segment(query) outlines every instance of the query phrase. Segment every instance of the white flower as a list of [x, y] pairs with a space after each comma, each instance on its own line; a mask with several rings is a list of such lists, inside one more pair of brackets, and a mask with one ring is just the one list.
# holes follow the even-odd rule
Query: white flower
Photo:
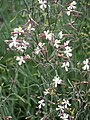
[[38, 46], [41, 48], [46, 44], [44, 43], [39, 42]]
[[17, 63], [20, 65], [23, 63], [25, 63], [25, 61], [23, 57], [24, 56], [18, 56], [17, 55], [16, 60], [20, 62]]
[[63, 62], [63, 65], [60, 67], [64, 67], [67, 72], [68, 70], [69, 65], [70, 67], [68, 60], [67, 62]]
[[71, 105], [68, 100], [63, 99], [63, 101], [60, 106], [59, 104], [57, 109], [56, 107], [56, 111], [57, 110], [65, 111], [63, 110], [69, 106], [71, 106]]
[[27, 49], [27, 48], [29, 45], [29, 43], [24, 40], [23, 39], [22, 45], [23, 49]]
[[24, 52], [24, 50], [22, 46], [18, 46], [17, 49], [18, 51], [23, 52]]
[[60, 104], [64, 105], [64, 108], [67, 108], [67, 106], [71, 106], [71, 105], [68, 100], [63, 99], [63, 102]]
[[45, 89], [44, 94], [45, 95], [47, 95], [49, 93], [48, 89]]
[[63, 115], [59, 115], [61, 119], [65, 120], [69, 120], [68, 117], [69, 119], [69, 115], [65, 113], [61, 114]]
[[14, 32], [19, 33], [17, 34], [22, 35], [20, 34], [25, 32], [24, 31], [19, 25], [19, 27], [14, 29]]
[[57, 84], [61, 84], [62, 82], [63, 81], [59, 78], [61, 77], [55, 76], [53, 79], [55, 86], [56, 88], [57, 86]]
[[60, 44], [59, 46], [60, 40], [56, 39], [54, 42], [54, 47], [59, 48]]
[[40, 110], [42, 106], [45, 106], [44, 100], [43, 99], [38, 102], [39, 104], [38, 108], [39, 107]]
[[61, 40], [63, 36], [62, 31], [61, 30], [58, 35]]
[[87, 59], [83, 61], [84, 66], [81, 68], [84, 70], [89, 70], [89, 60]]
[[23, 52], [26, 50], [29, 45], [29, 43], [24, 40], [23, 39], [22, 43], [17, 46], [17, 50]]
[[69, 17], [71, 12], [69, 10], [68, 12], [67, 10], [67, 14]]
[[9, 45], [10, 48], [15, 47], [17, 46], [18, 42], [16, 41], [17, 37], [18, 36], [11, 36], [12, 40], [12, 41]]
[[35, 54], [39, 54], [41, 50], [45, 44], [46, 43], [43, 43], [39, 42], [36, 48], [37, 49], [33, 49], [35, 50]]
[[58, 105], [58, 108], [56, 108], [57, 112], [58, 110], [62, 110], [63, 111], [64, 110], [64, 106], [62, 105]]
[[74, 10], [75, 8], [76, 10], [76, 6], [75, 6], [71, 3], [69, 7], [67, 9], [70, 11]]
[[30, 55], [26, 54], [28, 55], [25, 55], [25, 59], [30, 59]]
[[39, 54], [41, 50], [38, 46], [37, 47], [35, 50], [34, 48], [35, 54]]
[[71, 54], [72, 50], [71, 47], [67, 46], [65, 48], [64, 54], [65, 53], [68, 58], [72, 56], [72, 52]]
[[52, 40], [53, 34], [48, 32], [50, 31], [48, 30], [46, 31], [44, 31], [45, 37], [46, 35], [46, 39], [51, 40]]
[[68, 45], [70, 41], [66, 41], [65, 43], [64, 41], [64, 46], [68, 46]]
[[77, 4], [76, 1], [74, 1], [70, 3], [70, 7], [71, 5], [73, 9], [77, 8], [74, 6]]
[[69, 16], [71, 15], [69, 14], [73, 11], [72, 10], [76, 9], [76, 6], [74, 5], [78, 4], [74, 1], [70, 3], [69, 7], [67, 7], [67, 11], [68, 9], [67, 14]]
[[46, 6], [47, 1], [45, 0], [38, 0], [39, 4], [40, 4], [40, 8], [43, 10], [46, 10], [44, 9], [48, 6]]
[[28, 31], [35, 31], [35, 28], [32, 28], [31, 24], [29, 24], [27, 28]]

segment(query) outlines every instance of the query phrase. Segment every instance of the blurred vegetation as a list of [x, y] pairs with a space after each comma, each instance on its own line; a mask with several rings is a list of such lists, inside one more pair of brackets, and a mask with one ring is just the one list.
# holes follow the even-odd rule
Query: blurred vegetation
[[[66, 19], [68, 24], [69, 20], [65, 16], [59, 21], [58, 22], [56, 16], [52, 17], [54, 13], [57, 13], [59, 17], [60, 15], [56, 12], [59, 11], [59, 4], [56, 10], [55, 6], [51, 4], [51, 5], [53, 9], [50, 14], [51, 17], [49, 21], [47, 19], [46, 24], [46, 26], [42, 26], [45, 19], [46, 19], [44, 15], [39, 16], [41, 11], [38, 12], [37, 9], [39, 9], [37, 5], [34, 9], [34, 7], [37, 3], [37, 0], [0, 0], [0, 120], [6, 119], [3, 117], [5, 116], [12, 116], [14, 120], [24, 120], [26, 116], [30, 116], [31, 117], [27, 119], [34, 120], [40, 120], [41, 116], [46, 113], [39, 113], [36, 114], [36, 111], [40, 112], [39, 111], [37, 107], [38, 100], [37, 97], [43, 95], [43, 90], [47, 87], [46, 83], [48, 82], [46, 81], [50, 81], [53, 79], [53, 75], [55, 75], [54, 70], [50, 67], [52, 66], [47, 66], [43, 63], [44, 64], [36, 64], [35, 62], [31, 61], [27, 61], [27, 63], [23, 66], [19, 67], [13, 59], [13, 58], [16, 53], [7, 50], [8, 46], [7, 45], [4, 41], [8, 39], [10, 39], [10, 34], [13, 30], [15, 28], [19, 26], [21, 26], [25, 24], [29, 18], [29, 15], [36, 21], [40, 24], [40, 26], [36, 28], [37, 33], [39, 33], [43, 30], [49, 27], [50, 29], [54, 31], [58, 31], [63, 28], [64, 32], [68, 33], [68, 28], [70, 33], [73, 33], [74, 37], [75, 38], [70, 38], [75, 40], [74, 41], [72, 45], [73, 49], [74, 47], [73, 54], [75, 54], [72, 59], [74, 63], [74, 67], [78, 61], [88, 57], [89, 59], [90, 57], [90, 8], [90, 4], [89, 0], [77, 0], [77, 6], [78, 10], [82, 13], [78, 18], [75, 18], [76, 23], [75, 26], [78, 30], [74, 30], [71, 28], [64, 26]], [[77, 116], [75, 120], [90, 120], [90, 82], [87, 84], [72, 84], [75, 82], [90, 81], [90, 73], [88, 74], [85, 72], [72, 70], [66, 74], [66, 73], [62, 71], [60, 67], [57, 64], [56, 68], [58, 72], [61, 71], [60, 75], [64, 80], [68, 78], [68, 79], [69, 80], [64, 82], [68, 85], [57, 89], [60, 95], [62, 93], [61, 97], [65, 96], [67, 98], [73, 98], [72, 104], [73, 104], [72, 112], [71, 113], [73, 117], [76, 113], [76, 117]], [[52, 110], [51, 115], [51, 117], [44, 119], [47, 120], [59, 120], [57, 119], [55, 111]], [[68, 0], [58, 0], [60, 4], [64, 4], [68, 2]], [[53, 108], [51, 104], [50, 106], [46, 106], [45, 111], [47, 113], [50, 112], [49, 108], [47, 107], [51, 107]], [[77, 101], [74, 101], [76, 97]], [[50, 100], [52, 97], [49, 96]], [[55, 26], [52, 24], [55, 23]], [[54, 96], [53, 99], [55, 99]], [[67, 96], [65, 95], [68, 94]], [[79, 98], [79, 103], [78, 101]]]

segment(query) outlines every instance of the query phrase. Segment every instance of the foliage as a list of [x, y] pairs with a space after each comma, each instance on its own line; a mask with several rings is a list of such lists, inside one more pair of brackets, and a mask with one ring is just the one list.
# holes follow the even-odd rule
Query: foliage
[[14, 0], [6, 1], [0, 0], [0, 11], [1, 15], [0, 18], [1, 23], [0, 28], [0, 86], [0, 120], [7, 119], [20, 120], [24, 119], [37, 120], [89, 120], [90, 118], [90, 56], [90, 25], [89, 12], [90, 2], [83, 0], [78, 0], [72, 5], [73, 1], [61, 0], [28, 0]]

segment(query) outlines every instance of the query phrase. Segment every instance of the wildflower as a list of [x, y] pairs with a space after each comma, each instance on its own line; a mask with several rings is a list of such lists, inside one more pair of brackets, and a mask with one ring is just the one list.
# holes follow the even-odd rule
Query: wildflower
[[63, 99], [62, 103], [59, 105], [57, 106], [59, 107], [55, 109], [57, 110], [61, 110], [62, 111], [69, 106], [71, 106], [71, 105], [68, 100]]
[[35, 54], [39, 54], [45, 44], [45, 43], [38, 42], [40, 43], [38, 44], [36, 49], [35, 50]]
[[23, 47], [22, 46], [18, 46], [17, 48], [17, 52], [18, 51], [23, 53], [24, 51]]
[[72, 52], [71, 54], [72, 50], [71, 47], [67, 46], [65, 48], [64, 54], [65, 53], [68, 58], [72, 56]]
[[59, 110], [64, 110], [64, 106], [62, 105], [58, 105], [58, 108], [56, 108], [57, 112]]
[[69, 120], [68, 117], [69, 119], [69, 115], [65, 113], [61, 113], [63, 114], [59, 115], [62, 120]]
[[57, 40], [57, 38], [54, 42], [54, 47], [59, 48], [60, 44], [59, 46], [60, 40]]
[[65, 108], [67, 108], [67, 106], [71, 106], [71, 105], [68, 100], [63, 99], [63, 102], [60, 104], [64, 105]]
[[39, 107], [40, 110], [42, 106], [45, 106], [44, 100], [43, 99], [38, 102], [39, 104], [38, 108]]
[[49, 94], [49, 93], [48, 89], [45, 89], [44, 94], [45, 95]]
[[22, 46], [25, 50], [26, 48], [27, 50], [27, 48], [29, 45], [29, 43], [24, 40], [23, 39]]
[[25, 55], [25, 59], [30, 59], [30, 55], [26, 54], [28, 55]]
[[16, 41], [17, 37], [18, 36], [11, 36], [12, 40], [12, 41], [9, 45], [10, 48], [15, 47], [17, 46], [18, 42]]
[[37, 48], [33, 50], [35, 50], [35, 54], [39, 54], [41, 50], [38, 46], [37, 47]]
[[89, 60], [87, 59], [83, 61], [84, 66], [81, 68], [84, 70], [89, 70]]
[[61, 40], [63, 36], [62, 31], [61, 30], [58, 35]]
[[68, 46], [68, 45], [70, 41], [66, 41], [65, 43], [64, 41], [64, 45], [65, 47]]
[[26, 62], [25, 61], [23, 57], [24, 56], [18, 56], [17, 55], [16, 60], [20, 62], [18, 62], [19, 65], [23, 65], [21, 64]]
[[71, 11], [67, 11], [67, 15], [70, 16]]
[[46, 5], [47, 1], [45, 0], [38, 0], [39, 4], [40, 4], [40, 8], [44, 11], [47, 6]]
[[63, 65], [61, 67], [65, 68], [66, 71], [68, 71], [69, 64], [68, 60], [67, 62], [63, 62]]
[[67, 10], [67, 15], [70, 16], [70, 14], [75, 8], [76, 10], [76, 6], [74, 5], [78, 4], [74, 1], [70, 3], [69, 7], [67, 7], [68, 12]]
[[61, 77], [55, 76], [53, 79], [55, 86], [56, 88], [57, 86], [57, 84], [61, 84], [62, 82], [63, 81], [59, 78]]
[[22, 34], [20, 33], [24, 33], [24, 31], [19, 25], [19, 27], [14, 29], [14, 32], [20, 35]]
[[31, 32], [31, 31], [35, 31], [35, 28], [32, 28], [31, 24], [29, 24], [27, 28], [27, 30]]
[[48, 30], [46, 31], [44, 31], [45, 37], [46, 35], [46, 39], [51, 40], [52, 40], [53, 34], [48, 32], [50, 31]]
[[65, 51], [64, 52], [68, 58], [72, 56], [72, 52], [71, 54], [72, 50], [71, 47], [68, 46], [68, 45], [70, 41], [66, 41], [65, 43], [64, 41], [64, 45]]
[[72, 10], [77, 8], [76, 7], [75, 5], [77, 4], [76, 1], [72, 1], [74, 2], [71, 2], [69, 8], [68, 6], [68, 10]]
[[44, 43], [39, 42], [38, 46], [41, 48], [46, 44]]
[[24, 40], [23, 39], [22, 43], [21, 43], [17, 46], [17, 50], [21, 52], [24, 52], [27, 48], [29, 45], [29, 43]]

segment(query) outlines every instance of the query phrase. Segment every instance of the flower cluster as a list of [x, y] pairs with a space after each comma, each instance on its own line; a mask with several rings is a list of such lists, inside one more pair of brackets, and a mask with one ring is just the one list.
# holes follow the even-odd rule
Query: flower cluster
[[[40, 99], [37, 103], [38, 105], [38, 111], [45, 115], [42, 119], [43, 120], [43, 118], [47, 119], [45, 112], [42, 112], [44, 106], [44, 109], [46, 106], [47, 110], [45, 111], [48, 111], [51, 104], [50, 113], [48, 114], [51, 114], [52, 108], [56, 109], [54, 110], [59, 112], [57, 117], [63, 120], [69, 120], [70, 116], [68, 112], [67, 112], [71, 105], [69, 102], [69, 98], [66, 97], [68, 96], [66, 92], [60, 94], [60, 90], [65, 91], [66, 87], [68, 88], [66, 82], [63, 81], [67, 81], [69, 76], [74, 73], [74, 77], [79, 73], [75, 73], [78, 68], [77, 61], [78, 61], [79, 65], [79, 68], [82, 73], [84, 72], [88, 74], [90, 70], [90, 58], [87, 57], [89, 56], [85, 56], [84, 60], [77, 60], [75, 63], [74, 60], [74, 50], [77, 49], [73, 47], [76, 41], [74, 41], [74, 36], [72, 31], [68, 32], [68, 30], [64, 30], [62, 27], [57, 29], [58, 26], [56, 24], [54, 27], [57, 27], [53, 29], [53, 25], [54, 24], [49, 25], [51, 21], [47, 20], [48, 22], [48, 26], [45, 22], [45, 25], [40, 25], [44, 27], [43, 28], [37, 31], [37, 29], [40, 24], [41, 23], [38, 24], [31, 18], [26, 24], [21, 27], [15, 28], [11, 34], [11, 39], [5, 41], [8, 43], [9, 49], [17, 52], [16, 56], [14, 57], [16, 60], [19, 66], [25, 64], [27, 60], [33, 60], [33, 64], [35, 65], [36, 71], [37, 72], [35, 75], [36, 79], [40, 80], [41, 78], [43, 84], [38, 84], [40, 85], [35, 84], [36, 86], [40, 86], [40, 89], [42, 86], [42, 92], [37, 94], [41, 94]], [[46, 15], [45, 10], [50, 5], [46, 5], [50, 2], [49, 1], [43, 0], [38, 0], [39, 5], [41, 10], [38, 12], [42, 12], [39, 14], [42, 14], [43, 19], [44, 15], [45, 12], [46, 17], [45, 15], [45, 20], [50, 17], [48, 12]], [[75, 12], [76, 6], [76, 2], [74, 1], [72, 2], [71, 2], [67, 8], [67, 15], [70, 16], [72, 12]], [[75, 89], [77, 88], [73, 88], [73, 81], [69, 84], [71, 85], [70, 90]], [[71, 23], [70, 22], [69, 24], [72, 29], [73, 27]], [[55, 106], [53, 107], [53, 105], [57, 105], [57, 109]], [[72, 22], [74, 16], [71, 19]], [[63, 98], [67, 98], [67, 99], [61, 99]], [[55, 0], [54, 3], [56, 4]], [[58, 19], [57, 22], [55, 23], [58, 23]], [[71, 97], [70, 100], [72, 100]], [[34, 28], [37, 27], [36, 29]], [[38, 99], [37, 95], [36, 96]], [[59, 98], [59, 103], [58, 101]]]
[[76, 9], [76, 5], [75, 7], [76, 3], [77, 5], [76, 1], [74, 1], [70, 3], [69, 7], [67, 7], [67, 15], [70, 16], [71, 12]]
[[10, 49], [13, 48], [16, 50], [21, 51], [19, 52], [24, 52], [27, 48], [29, 46], [29, 42], [25, 41], [21, 36], [19, 39], [19, 35], [20, 37], [23, 33], [24, 35], [24, 31], [20, 26], [19, 28], [15, 28], [14, 31], [13, 33], [12, 31], [13, 36], [11, 36], [11, 40], [7, 40], [5, 41], [9, 43], [9, 47]]
[[[26, 35], [26, 33], [29, 33], [31, 36], [32, 32], [32, 31], [36, 30], [32, 27], [30, 21], [32, 20], [29, 20], [24, 26], [23, 28], [19, 26], [17, 29], [16, 27], [12, 33], [11, 31], [11, 36], [12, 34], [11, 39], [12, 40], [5, 40], [6, 43], [8, 43], [10, 49], [11, 49], [20, 53], [20, 56], [16, 56], [15, 59], [16, 57], [16, 61], [18, 61], [18, 64], [21, 65], [26, 62], [25, 61], [25, 60], [30, 59], [30, 55], [27, 54], [26, 51], [29, 47], [30, 49], [30, 46], [29, 41], [28, 41], [25, 39]], [[24, 56], [22, 55], [25, 54]]]
[[42, 43], [40, 41], [35, 49], [34, 48], [35, 54], [39, 54], [42, 50], [43, 52], [43, 50], [45, 43]]
[[57, 116], [61, 116], [59, 117], [63, 119], [61, 120], [69, 120], [69, 114], [65, 113], [65, 109], [67, 109], [69, 105], [70, 107], [71, 105], [68, 100], [63, 99], [63, 102], [62, 100], [61, 105], [60, 103], [56, 109], [58, 112], [59, 110], [59, 115]]

